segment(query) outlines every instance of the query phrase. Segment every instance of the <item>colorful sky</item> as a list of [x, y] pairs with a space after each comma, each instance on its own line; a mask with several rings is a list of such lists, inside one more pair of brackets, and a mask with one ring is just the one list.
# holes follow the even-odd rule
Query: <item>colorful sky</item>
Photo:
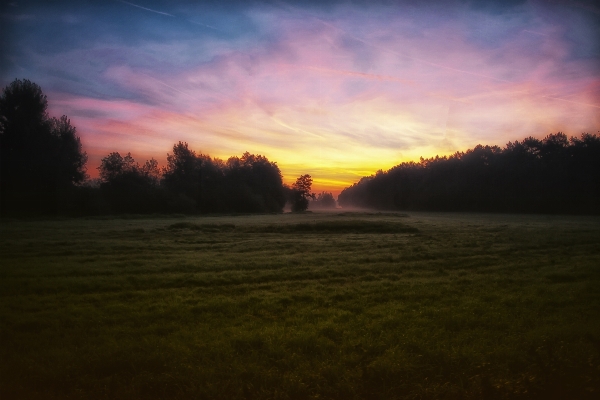
[[112, 152], [131, 153], [140, 163], [154, 156], [163, 165], [174, 143], [185, 140], [195, 151], [224, 159], [248, 151], [277, 162], [288, 184], [306, 172], [314, 177], [313, 191], [338, 191], [378, 169], [386, 170], [404, 161], [452, 153], [481, 144], [500, 145], [529, 136], [541, 138], [561, 130], [570, 136], [600, 131], [600, 12], [593, 2], [559, 1], [426, 1], [414, 2], [392, 1], [202, 1], [157, 1], [153, 0], [53, 2], [13, 0], [2, 7], [0, 84], [4, 87], [16, 78], [28, 79], [40, 85], [48, 97], [50, 116], [68, 115], [77, 131], [89, 156], [88, 173], [94, 177], [101, 158]]

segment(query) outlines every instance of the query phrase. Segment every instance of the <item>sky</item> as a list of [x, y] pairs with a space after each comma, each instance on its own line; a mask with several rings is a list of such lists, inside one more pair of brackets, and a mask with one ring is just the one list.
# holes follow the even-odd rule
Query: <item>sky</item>
[[600, 8], [587, 1], [303, 1], [154, 1], [7, 1], [0, 12], [0, 84], [3, 88], [15, 79], [28, 79], [40, 85], [48, 98], [50, 116], [68, 115], [88, 155], [88, 173], [94, 178], [101, 159], [111, 152], [130, 153], [140, 163], [153, 157], [163, 166], [174, 144], [182, 140], [197, 152], [224, 159], [247, 152], [260, 154], [277, 163], [287, 184], [306, 172], [314, 178], [313, 190], [338, 193], [344, 188], [380, 169], [386, 170], [402, 162], [463, 151], [479, 144], [500, 145], [531, 136], [539, 138], [561, 131], [570, 136], [600, 132]]

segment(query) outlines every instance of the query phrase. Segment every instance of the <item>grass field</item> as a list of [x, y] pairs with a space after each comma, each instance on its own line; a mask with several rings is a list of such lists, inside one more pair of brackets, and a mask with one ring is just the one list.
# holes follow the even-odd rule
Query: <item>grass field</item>
[[597, 398], [600, 394], [600, 217], [457, 214], [334, 212], [247, 216], [1, 221], [0, 235], [0, 399], [158, 399], [162, 398], [229, 399], [247, 398], [424, 399]]

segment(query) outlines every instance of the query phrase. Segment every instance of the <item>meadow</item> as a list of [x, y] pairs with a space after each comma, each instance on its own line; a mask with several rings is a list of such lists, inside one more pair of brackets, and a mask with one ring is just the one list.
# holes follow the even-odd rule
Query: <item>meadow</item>
[[37, 220], [2, 220], [0, 231], [0, 399], [310, 399], [500, 399], [597, 398], [600, 394], [600, 217], [447, 213], [389, 213], [336, 211], [319, 213], [193, 217], [171, 216]]

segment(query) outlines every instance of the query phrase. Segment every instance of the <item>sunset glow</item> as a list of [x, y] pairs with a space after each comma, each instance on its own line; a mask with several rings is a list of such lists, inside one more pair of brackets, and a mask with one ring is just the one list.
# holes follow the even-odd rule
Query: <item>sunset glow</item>
[[600, 130], [600, 10], [586, 4], [525, 2], [503, 7], [491, 2], [423, 2], [420, 7], [401, 2], [327, 3], [241, 2], [210, 3], [141, 1], [85, 3], [14, 2], [3, 9], [2, 24], [6, 26], [8, 44], [2, 56], [2, 88], [16, 78], [33, 80], [48, 94], [50, 115], [67, 115], [79, 133], [89, 158], [88, 173], [94, 177], [101, 158], [113, 151], [130, 152], [140, 163], [153, 156], [163, 165], [174, 143], [185, 140], [195, 151], [224, 159], [249, 151], [277, 162], [287, 184], [306, 172], [314, 177], [314, 191], [328, 190], [336, 194], [362, 177], [407, 161], [464, 150], [479, 144], [501, 145], [529, 136], [542, 137], [560, 130], [571, 136]]

